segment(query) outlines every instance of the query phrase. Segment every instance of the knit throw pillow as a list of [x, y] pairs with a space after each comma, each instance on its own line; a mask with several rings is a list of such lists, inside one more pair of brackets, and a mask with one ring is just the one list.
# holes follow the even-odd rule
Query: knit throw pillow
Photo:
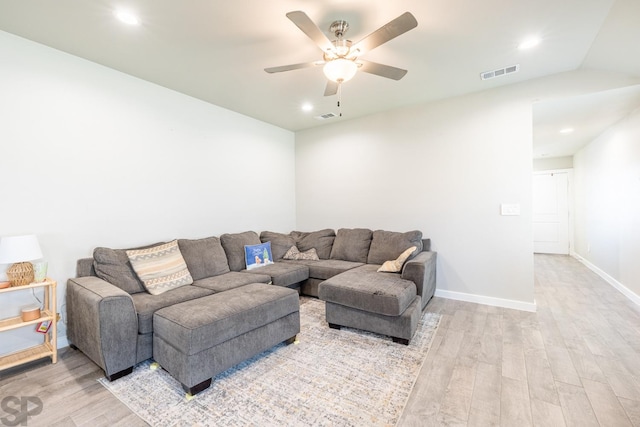
[[385, 261], [382, 265], [376, 272], [400, 272], [405, 262], [408, 258], [417, 248], [416, 246], [412, 246], [403, 252], [397, 259], [393, 260]]
[[304, 252], [300, 252], [297, 246], [292, 246], [285, 254], [282, 259], [293, 260], [309, 260], [318, 261], [319, 259], [316, 249], [312, 248]]
[[176, 240], [175, 241], [145, 249], [131, 250], [126, 251], [127, 255], [134, 270], [148, 292], [153, 295], [158, 295], [176, 288], [193, 283], [193, 280], [182, 255]]

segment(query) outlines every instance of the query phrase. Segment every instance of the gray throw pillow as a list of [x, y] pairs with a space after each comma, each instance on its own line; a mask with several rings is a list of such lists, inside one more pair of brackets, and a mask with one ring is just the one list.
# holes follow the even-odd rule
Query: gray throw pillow
[[183, 257], [194, 281], [219, 275], [229, 272], [230, 270], [226, 255], [218, 237], [209, 237], [205, 238], [192, 240], [186, 239], [179, 239], [178, 244]]
[[330, 229], [325, 229], [312, 232], [307, 232], [293, 231], [289, 234], [295, 239], [295, 244], [301, 252], [305, 252], [312, 248], [315, 248], [317, 254], [320, 259], [329, 259], [336, 234], [334, 230]]
[[245, 245], [254, 245], [262, 243], [257, 233], [253, 231], [245, 231], [247, 232], [240, 233], [224, 234], [220, 236], [220, 240], [225, 252], [228, 262], [229, 267], [231, 271], [240, 271], [246, 268], [245, 253]]
[[376, 230], [373, 233], [370, 249], [366, 263], [371, 264], [382, 264], [387, 261], [395, 259], [407, 249], [415, 245], [416, 249], [410, 256], [409, 260], [423, 250], [422, 237], [422, 232], [417, 230], [402, 233], [380, 230]]
[[372, 237], [372, 231], [368, 229], [339, 229], [336, 236], [331, 252], [330, 258], [341, 260], [366, 263]]

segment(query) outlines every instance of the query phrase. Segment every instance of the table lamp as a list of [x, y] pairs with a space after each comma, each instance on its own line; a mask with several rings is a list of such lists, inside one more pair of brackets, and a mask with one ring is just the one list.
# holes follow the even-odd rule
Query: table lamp
[[42, 258], [42, 254], [36, 235], [24, 235], [22, 236], [8, 236], [0, 238], [0, 264], [13, 264], [6, 272], [8, 278], [12, 286], [20, 286], [30, 284], [34, 279], [34, 271], [33, 266], [29, 261]]

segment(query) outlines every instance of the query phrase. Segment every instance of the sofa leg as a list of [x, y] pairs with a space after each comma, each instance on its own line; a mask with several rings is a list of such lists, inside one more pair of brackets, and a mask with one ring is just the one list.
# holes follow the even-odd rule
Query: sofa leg
[[128, 368], [110, 375], [105, 375], [108, 380], [110, 381], [114, 381], [127, 375], [132, 373], [133, 369], [133, 366]]
[[392, 337], [393, 342], [396, 343], [404, 345], [409, 345], [409, 339], [400, 338], [394, 337]]
[[197, 394], [210, 387], [213, 378], [209, 378], [209, 379], [202, 382], [191, 387], [186, 386], [182, 383], [183, 390], [193, 396]]
[[297, 335], [294, 335], [294, 336], [286, 340], [285, 339], [285, 344], [289, 345], [294, 343], [297, 337]]
[[340, 330], [341, 326], [336, 324], [330, 323], [328, 324], [331, 329], [335, 329]]
[[72, 349], [77, 351], [78, 349], [79, 351], [78, 347], [71, 343], [69, 343], [69, 347]]

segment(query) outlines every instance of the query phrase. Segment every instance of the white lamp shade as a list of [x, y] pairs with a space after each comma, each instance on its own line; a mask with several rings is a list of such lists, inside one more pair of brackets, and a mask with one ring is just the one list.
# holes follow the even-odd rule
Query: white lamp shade
[[42, 258], [42, 254], [36, 235], [24, 235], [22, 236], [9, 236], [0, 238], [0, 264], [8, 264], [20, 262], [24, 262]]
[[323, 71], [326, 77], [330, 80], [338, 83], [342, 83], [347, 81], [354, 77], [356, 73], [358, 66], [354, 61], [342, 58], [337, 59], [333, 60], [326, 63], [323, 68]]

